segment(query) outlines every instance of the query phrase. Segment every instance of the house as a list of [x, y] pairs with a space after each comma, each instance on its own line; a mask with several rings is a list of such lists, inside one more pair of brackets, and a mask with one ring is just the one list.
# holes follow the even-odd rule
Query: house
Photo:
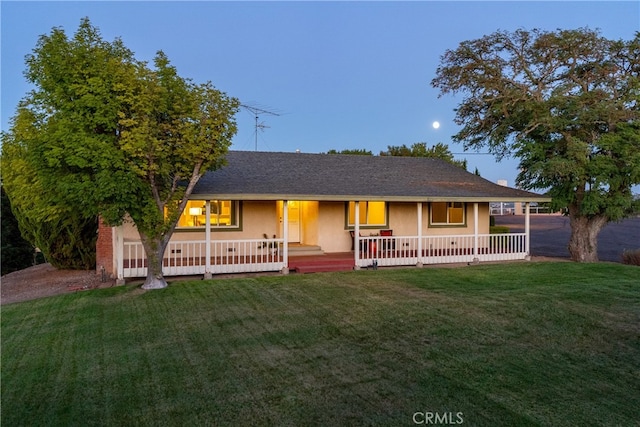
[[[537, 202], [549, 201], [548, 197], [495, 184], [439, 159], [425, 158], [232, 151], [226, 155], [227, 164], [219, 170], [208, 172], [201, 178], [191, 195], [165, 254], [164, 271], [165, 276], [197, 274], [210, 275], [222, 273], [273, 271], [288, 272], [290, 257], [294, 254], [348, 254], [355, 269], [371, 266], [421, 265], [435, 263], [470, 262], [524, 259], [529, 256], [529, 209], [526, 210], [525, 233], [492, 235], [489, 228], [490, 202]], [[135, 227], [129, 223], [113, 228], [99, 226], [97, 268], [120, 279], [146, 276], [144, 252]]]

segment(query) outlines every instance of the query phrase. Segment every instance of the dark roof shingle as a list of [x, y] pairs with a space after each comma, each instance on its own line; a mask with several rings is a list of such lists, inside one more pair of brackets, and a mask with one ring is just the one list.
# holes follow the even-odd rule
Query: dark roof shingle
[[439, 159], [427, 158], [267, 152], [230, 151], [226, 157], [227, 164], [218, 170], [207, 172], [196, 185], [192, 198], [218, 198], [242, 200], [367, 200], [422, 201], [449, 200], [484, 201], [549, 201], [547, 197], [516, 189], [500, 186]]

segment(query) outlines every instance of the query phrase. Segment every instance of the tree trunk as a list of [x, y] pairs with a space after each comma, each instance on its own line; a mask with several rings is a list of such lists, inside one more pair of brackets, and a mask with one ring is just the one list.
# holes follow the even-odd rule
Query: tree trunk
[[142, 288], [147, 290], [154, 289], [161, 289], [167, 287], [168, 285], [163, 275], [162, 266], [165, 249], [166, 251], [167, 243], [161, 238], [150, 238], [141, 234], [141, 240], [147, 256], [147, 265], [148, 269], [146, 278]]
[[598, 257], [597, 248], [598, 244], [597, 239], [599, 233], [604, 226], [608, 221], [607, 217], [599, 215], [591, 217], [577, 216], [572, 213], [570, 214], [571, 234], [568, 249], [572, 260], [579, 262], [598, 262]]

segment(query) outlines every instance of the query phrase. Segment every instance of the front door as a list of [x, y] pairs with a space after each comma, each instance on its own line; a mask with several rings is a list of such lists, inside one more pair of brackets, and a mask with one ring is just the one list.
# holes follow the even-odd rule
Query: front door
[[300, 238], [300, 201], [288, 201], [288, 243], [299, 243], [301, 239]]

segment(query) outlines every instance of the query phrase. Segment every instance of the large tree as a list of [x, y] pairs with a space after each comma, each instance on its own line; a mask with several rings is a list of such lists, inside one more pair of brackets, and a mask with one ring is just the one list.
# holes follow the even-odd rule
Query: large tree
[[[143, 289], [166, 287], [162, 271], [162, 261], [165, 250], [189, 196], [202, 174], [221, 165], [236, 130], [234, 118], [240, 102], [216, 89], [209, 83], [199, 85], [181, 77], [161, 51], [156, 55], [153, 69], [135, 58], [119, 39], [109, 42], [103, 40], [98, 30], [85, 17], [71, 40], [61, 28], [54, 28], [50, 34], [41, 36], [32, 54], [28, 55], [25, 76], [36, 88], [22, 100], [10, 131], [3, 139], [24, 148], [28, 161], [33, 164], [45, 191], [51, 189], [58, 203], [100, 215], [107, 224], [116, 225], [129, 218], [136, 226], [147, 256], [148, 273]], [[30, 135], [23, 139], [14, 135]]]
[[609, 40], [590, 28], [577, 30], [496, 32], [479, 39], [461, 42], [457, 49], [444, 52], [432, 85], [444, 94], [459, 93], [463, 95], [456, 112], [456, 123], [463, 127], [453, 138], [471, 149], [486, 148], [499, 159], [512, 155], [520, 159], [520, 171], [517, 181], [522, 188], [543, 190], [553, 197], [554, 206], [568, 209], [572, 231], [568, 247], [573, 260], [584, 262], [597, 261], [597, 235], [606, 222], [622, 219], [635, 211], [632, 187], [640, 183], [640, 32], [630, 41]]

